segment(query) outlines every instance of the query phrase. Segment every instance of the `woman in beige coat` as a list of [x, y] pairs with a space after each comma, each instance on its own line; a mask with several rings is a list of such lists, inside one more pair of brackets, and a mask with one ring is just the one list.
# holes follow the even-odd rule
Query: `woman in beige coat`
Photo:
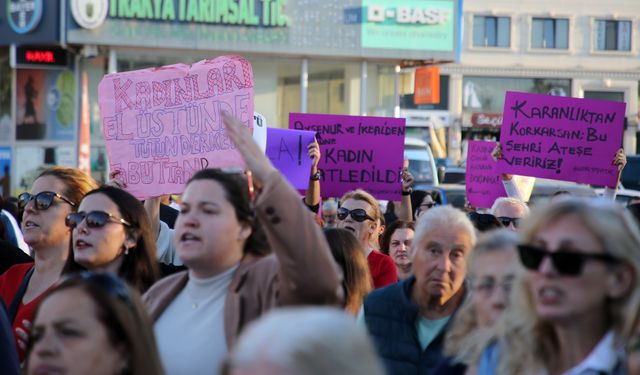
[[[250, 172], [246, 177], [239, 173], [232, 173], [211, 169], [198, 172], [191, 178], [184, 192], [180, 213], [175, 226], [175, 241], [178, 255], [189, 270], [168, 277], [155, 284], [144, 297], [152, 317], [161, 357], [167, 374], [215, 374], [224, 357], [245, 325], [272, 308], [285, 305], [320, 304], [339, 304], [341, 300], [340, 284], [341, 278], [321, 229], [315, 222], [312, 214], [302, 203], [297, 193], [274, 167], [254, 142], [243, 123], [231, 116], [224, 114], [224, 120], [229, 136], [243, 157]], [[263, 256], [264, 249], [255, 241], [257, 225], [265, 234], [273, 255]], [[252, 199], [254, 183], [257, 195]]]

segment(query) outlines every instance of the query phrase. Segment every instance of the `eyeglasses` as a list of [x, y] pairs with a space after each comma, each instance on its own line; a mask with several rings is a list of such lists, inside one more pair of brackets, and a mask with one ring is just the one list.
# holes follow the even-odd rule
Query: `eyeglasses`
[[488, 277], [484, 278], [475, 285], [476, 290], [486, 296], [491, 295], [499, 286], [505, 294], [509, 294], [512, 288], [514, 280], [512, 275], [511, 277], [507, 277], [499, 283], [497, 281], [494, 277]]
[[119, 223], [129, 227], [132, 226], [129, 222], [121, 218], [117, 218], [113, 215], [109, 213], [102, 211], [92, 211], [87, 213], [83, 212], [77, 212], [69, 214], [65, 219], [65, 225], [70, 228], [74, 228], [78, 226], [82, 221], [86, 219], [86, 225], [90, 228], [100, 228], [104, 226], [109, 222]]
[[498, 220], [495, 216], [491, 214], [481, 213], [474, 211], [468, 214], [469, 219], [473, 222], [477, 222], [477, 223], [485, 225], [498, 224], [502, 225], [502, 222]]
[[598, 254], [578, 252], [561, 248], [554, 252], [550, 252], [544, 249], [535, 246], [520, 244], [518, 249], [520, 260], [524, 267], [530, 270], [535, 271], [539, 270], [540, 265], [545, 257], [550, 257], [554, 267], [559, 274], [567, 276], [579, 276], [582, 272], [583, 267], [585, 262], [589, 260], [599, 261], [607, 263], [618, 263], [617, 259], [608, 254]]
[[358, 222], [362, 222], [366, 220], [375, 220], [369, 216], [365, 210], [361, 208], [357, 208], [352, 210], [349, 210], [343, 207], [340, 207], [337, 212], [337, 216], [339, 220], [344, 220], [350, 215], [352, 219]]
[[20, 194], [18, 198], [18, 205], [20, 209], [24, 209], [27, 205], [29, 201], [34, 200], [35, 202], [34, 207], [38, 210], [46, 210], [53, 204], [54, 198], [58, 198], [69, 204], [75, 208], [76, 204], [59, 194], [54, 192], [49, 191], [45, 191], [37, 194], [33, 195], [27, 192]]
[[501, 222], [504, 227], [509, 227], [510, 223], [514, 223], [513, 224], [514, 227], [518, 227], [520, 218], [514, 218], [501, 216], [496, 218]]

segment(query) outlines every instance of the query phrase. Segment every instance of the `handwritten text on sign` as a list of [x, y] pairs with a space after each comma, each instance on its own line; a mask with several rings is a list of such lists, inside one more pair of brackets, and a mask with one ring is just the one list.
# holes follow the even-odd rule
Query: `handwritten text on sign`
[[305, 190], [308, 188], [312, 160], [308, 155], [307, 147], [313, 142], [315, 133], [310, 131], [304, 131], [287, 129], [271, 128], [267, 128], [267, 133], [266, 154], [274, 165], [287, 179], [296, 189]]
[[290, 127], [299, 130], [310, 130], [316, 132], [322, 155], [319, 165], [322, 174], [321, 185], [323, 196], [340, 197], [343, 193], [358, 188], [363, 188], [379, 199], [397, 200], [401, 199], [401, 172], [402, 168], [405, 127], [405, 118], [397, 118], [311, 114], [291, 113], [289, 119]]
[[507, 196], [504, 186], [501, 180], [500, 174], [496, 170], [496, 161], [492, 158], [491, 153], [496, 144], [495, 142], [481, 141], [469, 141], [466, 166], [466, 188], [465, 186], [467, 198], [471, 206], [478, 208], [491, 208], [496, 198]]
[[618, 170], [612, 163], [616, 152], [621, 147], [625, 107], [625, 103], [512, 92], [507, 92], [505, 101], [503, 125], [501, 129], [500, 140], [504, 157], [498, 163], [498, 172], [602, 185], [613, 187], [616, 185]]
[[103, 125], [103, 129], [111, 170], [119, 170], [130, 192], [139, 198], [182, 192], [184, 185], [195, 172], [206, 167], [242, 167], [244, 163], [226, 133], [221, 115], [222, 111], [234, 114], [251, 128], [253, 124], [253, 81], [251, 65], [244, 58], [237, 56], [227, 56], [209, 60], [204, 60], [190, 66], [183, 64], [106, 75], [99, 85], [99, 101]]

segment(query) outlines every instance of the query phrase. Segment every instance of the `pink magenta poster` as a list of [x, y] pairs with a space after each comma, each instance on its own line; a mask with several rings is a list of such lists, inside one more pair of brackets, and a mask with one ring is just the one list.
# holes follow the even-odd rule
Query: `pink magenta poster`
[[468, 147], [466, 167], [465, 186], [467, 198], [471, 206], [475, 208], [490, 208], [497, 198], [507, 196], [504, 186], [501, 180], [500, 173], [496, 171], [496, 162], [491, 155], [492, 151], [497, 143], [488, 141], [469, 141]]
[[322, 155], [318, 166], [321, 173], [321, 194], [325, 197], [341, 197], [345, 192], [359, 188], [366, 190], [379, 199], [392, 200], [400, 200], [402, 190], [401, 181], [405, 128], [405, 118], [399, 118], [314, 114], [291, 113], [289, 117], [290, 129], [315, 131]]
[[221, 116], [222, 110], [231, 113], [243, 121], [249, 130], [253, 128], [253, 77], [250, 62], [239, 56], [225, 56], [214, 59], [201, 61], [191, 65], [181, 64], [106, 75], [99, 84], [99, 102], [103, 126], [103, 131], [111, 170], [120, 172], [131, 193], [140, 199], [170, 193], [181, 193], [187, 180], [198, 170], [208, 167], [243, 167], [244, 163], [227, 134]]
[[504, 157], [498, 163], [497, 168], [498, 172], [615, 187], [618, 175], [617, 167], [612, 164], [617, 150], [621, 147], [626, 104], [621, 102], [572, 98], [514, 92], [507, 92], [505, 101], [500, 140]]

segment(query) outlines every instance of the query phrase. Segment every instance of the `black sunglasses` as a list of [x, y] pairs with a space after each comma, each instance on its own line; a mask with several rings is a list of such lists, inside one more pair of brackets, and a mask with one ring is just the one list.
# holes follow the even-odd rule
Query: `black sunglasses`
[[132, 226], [129, 222], [121, 218], [117, 218], [113, 215], [109, 213], [102, 211], [92, 211], [87, 213], [83, 212], [78, 212], [72, 213], [66, 216], [65, 221], [65, 225], [70, 228], [74, 228], [78, 226], [82, 221], [86, 219], [86, 225], [90, 228], [100, 228], [104, 226], [109, 222], [119, 223], [128, 226]]
[[491, 214], [481, 213], [474, 211], [468, 214], [469, 219], [473, 222], [477, 222], [480, 224], [488, 225], [491, 224], [497, 224], [495, 223], [502, 225], [502, 222], [498, 220], [495, 216]]
[[608, 254], [597, 254], [578, 252], [561, 248], [554, 252], [550, 252], [544, 249], [535, 246], [522, 244], [517, 246], [521, 262], [525, 268], [534, 271], [539, 270], [540, 265], [546, 256], [550, 257], [554, 267], [559, 274], [567, 276], [579, 276], [582, 272], [585, 261], [592, 260], [608, 263], [618, 263], [617, 259]]
[[53, 204], [54, 198], [58, 198], [69, 204], [75, 208], [76, 204], [59, 194], [54, 192], [49, 191], [46, 191], [33, 195], [27, 192], [20, 194], [18, 198], [18, 205], [20, 209], [24, 209], [30, 200], [36, 201], [34, 207], [38, 210], [46, 210]]
[[513, 223], [514, 227], [518, 227], [520, 218], [514, 218], [501, 216], [496, 218], [501, 222], [504, 227], [509, 227], [509, 223]]
[[370, 220], [374, 221], [374, 219], [368, 215], [366, 211], [362, 208], [358, 208], [351, 210], [342, 207], [337, 210], [337, 216], [339, 220], [344, 220], [350, 215], [352, 219], [358, 222], [362, 222], [366, 220]]

